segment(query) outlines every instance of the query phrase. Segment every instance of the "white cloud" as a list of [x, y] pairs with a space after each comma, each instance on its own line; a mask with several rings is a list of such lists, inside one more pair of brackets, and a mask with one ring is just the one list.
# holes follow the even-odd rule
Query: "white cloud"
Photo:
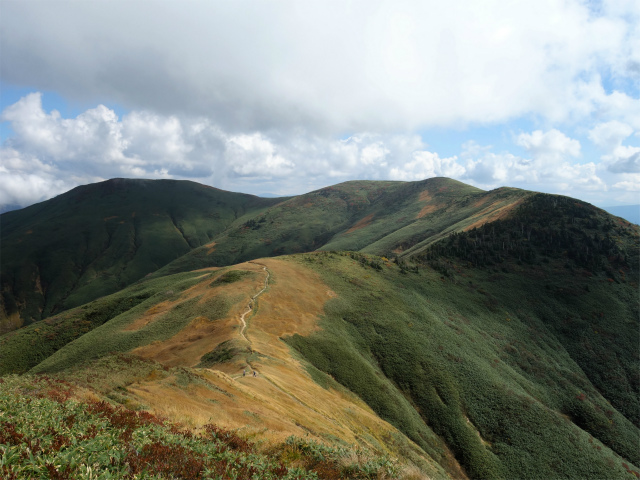
[[426, 151], [417, 151], [413, 152], [411, 161], [390, 169], [389, 178], [393, 180], [414, 181], [420, 180], [437, 176], [456, 177], [462, 176], [465, 172], [465, 168], [458, 163], [456, 156], [441, 159], [437, 153]]
[[602, 158], [608, 166], [607, 168], [614, 173], [640, 173], [640, 147], [627, 147], [621, 146], [616, 148], [612, 154], [603, 156]]
[[606, 151], [610, 152], [621, 146], [623, 141], [633, 133], [633, 128], [629, 125], [619, 121], [616, 120], [598, 124], [597, 126], [590, 130], [588, 136], [591, 141]]
[[[598, 119], [612, 120], [616, 120], [627, 123], [635, 130], [640, 130], [640, 98], [635, 98], [624, 92], [617, 90], [607, 94], [598, 78], [585, 92], [583, 101], [589, 103], [590, 107], [587, 113]], [[632, 80], [637, 84], [640, 78], [637, 78]], [[640, 63], [637, 67], [640, 68]]]
[[320, 134], [369, 131], [381, 133], [429, 126], [500, 122], [528, 114], [557, 121], [593, 115], [614, 115], [623, 110], [628, 122], [637, 129], [638, 103], [621, 91], [606, 93], [599, 72], [610, 72], [613, 82], [637, 79], [640, 51], [637, 8], [630, 2], [606, 1], [598, 11], [589, 10], [591, 2], [543, 0], [470, 2], [461, 0], [443, 2], [402, 0], [286, 3], [269, 1], [215, 2], [196, 0], [188, 2], [129, 2], [114, 9], [110, 2], [66, 2], [63, 8], [56, 2], [4, 2], [0, 37], [4, 53], [0, 59], [3, 80], [13, 84], [28, 84], [76, 99], [107, 98], [131, 110], [161, 112], [165, 115], [209, 116], [227, 132], [240, 133], [299, 127]]
[[386, 166], [385, 157], [391, 152], [385, 148], [381, 141], [370, 145], [365, 146], [362, 150], [360, 155], [361, 157], [361, 162], [365, 165], [378, 165], [382, 167]]
[[24, 206], [48, 199], [66, 191], [76, 185], [70, 185], [58, 179], [51, 179], [46, 176], [33, 173], [21, 173], [9, 172], [0, 166], [0, 205], [15, 205]]
[[58, 112], [44, 112], [40, 94], [30, 94], [5, 110], [1, 118], [9, 123], [15, 134], [4, 145], [0, 164], [13, 184], [22, 186], [27, 180], [12, 180], [16, 176], [30, 181], [34, 185], [50, 184], [51, 188], [36, 194], [35, 188], [24, 188], [18, 196], [16, 188], [7, 189], [5, 202], [30, 203], [75, 186], [73, 177], [79, 182], [121, 176], [163, 178], [187, 178], [231, 189], [246, 187], [249, 180], [256, 183], [252, 189], [256, 194], [273, 187], [280, 193], [302, 192], [354, 178], [373, 179], [421, 179], [436, 175], [455, 176], [465, 172], [455, 157], [441, 159], [438, 154], [428, 151], [418, 135], [383, 135], [364, 132], [342, 139], [314, 135], [300, 129], [293, 135], [281, 134], [275, 131], [270, 135], [260, 132], [234, 134], [226, 132], [206, 118], [166, 116], [149, 112], [132, 112], [119, 119], [114, 112], [102, 106], [87, 110], [74, 118], [62, 118]]
[[524, 133], [520, 134], [516, 140], [516, 144], [525, 148], [533, 157], [539, 163], [550, 163], [557, 162], [567, 157], [579, 157], [581, 146], [579, 141], [570, 138], [556, 129], [552, 129], [546, 133], [538, 129], [530, 134]]
[[78, 163], [83, 165], [82, 170], [96, 168], [99, 164], [127, 161], [122, 152], [127, 143], [122, 137], [122, 126], [114, 112], [102, 105], [84, 112], [73, 119], [62, 118], [57, 110], [47, 113], [42, 109], [41, 93], [31, 93], [5, 109], [0, 120], [10, 122], [15, 135], [9, 141], [10, 145], [21, 151], [45, 160], [71, 164]]
[[556, 129], [518, 134], [514, 144], [525, 149], [526, 155], [521, 156], [470, 141], [464, 144], [459, 154], [444, 156], [430, 147], [416, 134], [386, 134], [363, 132], [341, 139], [304, 130], [239, 133], [226, 131], [209, 118], [171, 115], [134, 111], [119, 119], [114, 112], [103, 106], [90, 109], [74, 118], [63, 118], [56, 112], [44, 112], [39, 93], [24, 98], [4, 111], [2, 117], [15, 132], [0, 150], [2, 203], [18, 203], [24, 205], [44, 199], [80, 184], [118, 176], [189, 179], [231, 190], [283, 194], [301, 193], [343, 181], [358, 179], [414, 181], [436, 176], [448, 176], [488, 189], [506, 185], [578, 196], [609, 191], [629, 192], [637, 182], [630, 176], [640, 171], [638, 163], [640, 148], [621, 144], [629, 130], [622, 122], [605, 122], [594, 127], [588, 135], [592, 141], [609, 149], [599, 164], [592, 162], [577, 163], [581, 153], [581, 142]]
[[625, 123], [617, 121], [611, 121], [596, 125], [593, 129], [589, 131], [589, 138], [593, 143], [597, 145], [605, 152], [601, 157], [603, 164], [610, 172], [618, 174], [633, 173], [640, 173], [640, 147], [627, 145], [623, 145], [623, 141], [634, 133], [633, 127]]
[[501, 153], [494, 153], [489, 149], [472, 142], [465, 144], [461, 157], [466, 160], [466, 171], [462, 178], [485, 188], [493, 188], [504, 185], [515, 186], [526, 189], [565, 194], [583, 198], [587, 192], [604, 192], [608, 189], [607, 184], [600, 176], [597, 165], [593, 162], [575, 163], [575, 158], [580, 156], [581, 147], [578, 141], [570, 138], [558, 130], [553, 129], [545, 132], [539, 130], [529, 133], [522, 133], [516, 137], [515, 142], [530, 154], [532, 158], [524, 158], [507, 152]]
[[629, 175], [627, 180], [621, 181], [613, 185], [613, 188], [626, 191], [633, 192], [636, 194], [635, 199], [636, 203], [638, 200], [638, 194], [640, 191], [640, 175], [634, 174], [636, 175]]
[[185, 158], [192, 149], [184, 140], [185, 135], [181, 121], [175, 116], [164, 117], [147, 112], [132, 112], [124, 117], [122, 123], [122, 136], [126, 139], [122, 146], [128, 158], [146, 158], [172, 166], [185, 164]]
[[[519, 157], [509, 153], [496, 154], [485, 149], [479, 157], [468, 151], [463, 151], [462, 158], [466, 159], [466, 171], [462, 178], [485, 188], [494, 188], [498, 186], [525, 182], [525, 176], [527, 181], [534, 185], [538, 180], [537, 172], [530, 167], [530, 161]], [[472, 143], [466, 145], [477, 151], [476, 145]]]
[[597, 167], [595, 163], [590, 162], [585, 164], [576, 164], [562, 163], [559, 167], [552, 175], [556, 177], [556, 181], [560, 181], [563, 186], [564, 193], [570, 195], [575, 192], [594, 191], [607, 191], [607, 184], [600, 178], [597, 172]]
[[15, 204], [22, 206], [26, 206], [36, 202], [43, 201], [69, 190], [81, 183], [89, 183], [103, 179], [87, 176], [83, 177], [64, 175], [54, 165], [43, 162], [39, 159], [11, 148], [0, 148], [0, 205]]
[[271, 177], [271, 176], [280, 177], [290, 175], [293, 171], [295, 167], [294, 163], [286, 159], [276, 152], [276, 148], [272, 142], [259, 133], [249, 135], [239, 135], [228, 138], [226, 144], [225, 158], [234, 173], [242, 176]]
[[[573, 193], [614, 191], [631, 195], [639, 166], [640, 98], [640, 2], [629, 0], [524, 0], [516, 2], [454, 0], [447, 2], [400, 0], [329, 2], [318, 0], [291, 3], [268, 0], [248, 0], [242, 3], [195, 0], [188, 2], [128, 2], [115, 9], [110, 2], [3, 2], [0, 20], [0, 76], [7, 85], [29, 85], [81, 104], [98, 105], [71, 119], [42, 108], [41, 94], [27, 95], [1, 114], [14, 133], [3, 145], [0, 159], [2, 195], [25, 203], [45, 198], [77, 183], [117, 176], [194, 179], [224, 188], [279, 193], [297, 193], [350, 179], [419, 179], [435, 175], [451, 176], [488, 188], [504, 185]], [[534, 123], [507, 145], [495, 138], [482, 142], [503, 144], [495, 148], [472, 143], [446, 146], [446, 154], [426, 144], [416, 132], [450, 132], [476, 126], [500, 126], [514, 120]], [[117, 104], [130, 113], [121, 117], [100, 103]], [[601, 150], [594, 160], [588, 139]]]

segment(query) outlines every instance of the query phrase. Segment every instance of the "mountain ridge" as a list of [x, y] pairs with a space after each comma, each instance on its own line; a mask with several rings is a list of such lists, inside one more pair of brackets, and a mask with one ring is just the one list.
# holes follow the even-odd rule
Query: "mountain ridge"
[[[506, 188], [485, 192], [442, 179], [423, 182], [353, 182], [320, 190], [239, 215], [212, 242], [206, 243], [120, 290], [0, 336], [0, 380], [19, 374], [73, 385], [84, 396], [186, 423], [197, 433], [210, 421], [264, 443], [285, 441], [289, 435], [332, 446], [349, 444], [398, 459], [420, 478], [637, 478], [640, 474], [640, 353], [635, 342], [639, 330], [640, 228], [577, 199]], [[297, 249], [301, 251], [272, 257], [252, 258], [266, 248]], [[302, 249], [324, 234], [328, 238], [316, 252]], [[216, 254], [230, 263], [246, 254], [246, 261], [211, 266]], [[336, 248], [366, 245], [358, 251]]]
[[51, 200], [2, 215], [2, 276], [0, 302], [0, 332], [5, 332], [118, 290], [148, 275], [161, 275], [210, 266], [223, 266], [263, 257], [319, 250], [355, 250], [378, 255], [411, 257], [447, 235], [502, 218], [533, 192], [504, 187], [487, 192], [448, 178], [436, 177], [417, 182], [350, 181], [289, 198], [264, 198], [229, 192], [187, 181], [128, 179], [115, 179], [76, 188]]
[[195, 247], [205, 243], [248, 211], [259, 210], [278, 201], [224, 191], [186, 181], [113, 179], [91, 185], [78, 187], [53, 199], [16, 211], [5, 213], [0, 218], [2, 225], [2, 293], [0, 305], [0, 331], [7, 331], [13, 325], [27, 324], [117, 290], [135, 281]]

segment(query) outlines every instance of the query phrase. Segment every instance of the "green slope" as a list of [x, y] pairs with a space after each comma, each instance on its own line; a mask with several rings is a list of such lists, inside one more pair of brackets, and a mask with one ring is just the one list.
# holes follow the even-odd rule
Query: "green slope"
[[80, 187], [48, 201], [2, 215], [1, 258], [0, 332], [11, 330], [22, 324], [28, 324], [110, 293], [117, 291], [197, 247], [206, 244], [244, 215], [278, 203], [283, 199], [264, 199], [249, 195], [227, 192], [186, 181], [113, 179], [105, 182]]
[[532, 192], [504, 188], [489, 192], [446, 178], [433, 178], [419, 182], [352, 181], [288, 199], [267, 199], [221, 191], [191, 182], [132, 180], [117, 179], [78, 188], [49, 201], [2, 215], [2, 278], [0, 302], [0, 332], [6, 332], [114, 292], [151, 273], [155, 277], [204, 267], [229, 265], [256, 258], [318, 250], [355, 250], [382, 255], [410, 256], [452, 231], [461, 231], [474, 223], [490, 221]]
[[[442, 437], [471, 478], [632, 478], [624, 466], [639, 472], [638, 446], [640, 431], [632, 420], [638, 408], [615, 401], [621, 392], [637, 402], [637, 390], [626, 393], [629, 386], [637, 387], [638, 369], [637, 346], [623, 345], [606, 356], [609, 334], [636, 340], [638, 331], [637, 310], [620, 299], [618, 286], [612, 288], [604, 278], [590, 280], [592, 291], [577, 310], [574, 301], [549, 295], [543, 282], [530, 282], [517, 273], [503, 274], [504, 281], [491, 280], [494, 273], [462, 270], [459, 278], [442, 280], [440, 273], [429, 269], [404, 275], [394, 268], [373, 269], [350, 257], [331, 254], [306, 256], [339, 297], [326, 306], [322, 332], [309, 337], [294, 336], [287, 341], [307, 360], [367, 401], [375, 411], [431, 453], [434, 446], [425, 442], [420, 422], [413, 417], [410, 405], [427, 426]], [[608, 313], [581, 326], [576, 343], [559, 332], [566, 317], [587, 316], [603, 310]], [[598, 354], [596, 366], [582, 360], [587, 348]], [[602, 370], [616, 372], [608, 379], [597, 378]]]
[[[636, 478], [640, 469], [640, 361], [637, 341], [640, 324], [638, 305], [639, 228], [617, 221], [592, 206], [570, 199], [539, 195], [524, 203], [512, 219], [459, 235], [426, 250], [415, 265], [389, 266], [379, 259], [356, 253], [325, 253], [297, 257], [316, 270], [340, 297], [327, 303], [322, 331], [309, 337], [291, 336], [287, 342], [313, 365], [362, 397], [381, 417], [393, 423], [427, 451], [432, 448], [421, 435], [420, 423], [406, 413], [409, 404], [427, 425], [442, 437], [472, 478]], [[592, 256], [579, 256], [589, 238], [597, 244], [602, 239]], [[472, 254], [462, 248], [466, 240], [478, 246]], [[518, 249], [518, 242], [531, 249], [527, 255]], [[503, 245], [509, 235], [513, 246]]]
[[353, 181], [330, 187], [295, 197], [274, 206], [255, 216], [248, 216], [243, 223], [234, 226], [215, 238], [215, 248], [201, 247], [178, 259], [156, 272], [156, 276], [210, 266], [228, 265], [251, 259], [286, 254], [312, 251], [322, 247], [336, 234], [351, 227], [367, 214], [372, 204], [379, 198], [395, 192], [408, 184], [401, 182]]
[[[24, 373], [42, 363], [55, 371], [105, 354], [112, 351], [125, 351], [146, 343], [169, 336], [184, 326], [185, 317], [175, 318], [184, 313], [184, 309], [179, 309], [176, 316], [170, 316], [166, 320], [140, 332], [123, 333], [119, 331], [123, 321], [130, 321], [160, 302], [172, 301], [179, 297], [180, 293], [193, 285], [201, 274], [188, 272], [181, 274], [145, 281], [138, 285], [130, 286], [114, 294], [106, 296], [79, 307], [64, 312], [0, 336], [0, 375], [12, 373]], [[211, 306], [224, 309], [224, 301]], [[71, 343], [66, 352], [56, 353]]]
[[[583, 202], [564, 197], [505, 192], [523, 200], [502, 219], [450, 235], [394, 263], [377, 256], [355, 252], [315, 252], [283, 257], [314, 269], [338, 296], [326, 303], [320, 331], [307, 337], [297, 335], [284, 339], [306, 360], [318, 383], [329, 381], [322, 371], [365, 400], [377, 414], [397, 427], [448, 469], [443, 441], [471, 478], [636, 478], [640, 471], [640, 356], [637, 343], [640, 327], [639, 294], [640, 229]], [[174, 334], [195, 314], [183, 303], [164, 321], [135, 332], [122, 332], [122, 327], [158, 302], [193, 284], [201, 271], [147, 279], [116, 294], [46, 321], [0, 337], [0, 365], [13, 365], [2, 372], [19, 371], [49, 372], [67, 369], [114, 351], [125, 351]], [[500, 191], [472, 198], [474, 204], [501, 202]], [[209, 312], [224, 312], [225, 301], [203, 307]], [[470, 216], [465, 228], [487, 216]]]
[[459, 231], [476, 222], [492, 220], [492, 215], [533, 193], [515, 189], [503, 189], [487, 192], [448, 178], [433, 178], [419, 182], [352, 181], [304, 194], [275, 205], [256, 215], [251, 215], [214, 238], [216, 248], [206, 247], [197, 248], [167, 265], [153, 275], [158, 276], [210, 266], [222, 266], [262, 257], [320, 250], [351, 250], [384, 255], [408, 254], [415, 249], [441, 238], [451, 231]]
[[[302, 438], [291, 437], [265, 451], [263, 447], [244, 438], [236, 432], [223, 429], [213, 424], [206, 425], [195, 436], [191, 428], [169, 422], [146, 411], [138, 412], [113, 406], [105, 401], [87, 400], [80, 402], [68, 398], [77, 392], [73, 384], [48, 377], [17, 376], [0, 379], [0, 411], [2, 422], [0, 433], [0, 450], [3, 454], [0, 472], [5, 479], [39, 478], [108, 479], [136, 478], [171, 479], [249, 478], [299, 480], [316, 480], [320, 478], [401, 478], [412, 480], [416, 477], [402, 475], [401, 465], [393, 464], [387, 457], [368, 455], [365, 459], [361, 450], [339, 446], [332, 447]], [[121, 356], [118, 366], [121, 370], [138, 370], [154, 371], [154, 365]]]

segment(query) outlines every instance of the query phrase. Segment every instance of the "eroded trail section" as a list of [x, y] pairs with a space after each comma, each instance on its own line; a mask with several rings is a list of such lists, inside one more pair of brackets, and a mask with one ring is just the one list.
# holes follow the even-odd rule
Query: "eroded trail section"
[[249, 262], [257, 265], [261, 265], [266, 273], [265, 281], [264, 282], [264, 286], [259, 292], [252, 296], [250, 301], [245, 312], [240, 316], [240, 322], [242, 326], [240, 333], [240, 336], [244, 338], [248, 343], [251, 343], [246, 336], [245, 333], [247, 326], [245, 318], [252, 310], [257, 298], [267, 289], [270, 276], [270, 273], [266, 266], [255, 262]]

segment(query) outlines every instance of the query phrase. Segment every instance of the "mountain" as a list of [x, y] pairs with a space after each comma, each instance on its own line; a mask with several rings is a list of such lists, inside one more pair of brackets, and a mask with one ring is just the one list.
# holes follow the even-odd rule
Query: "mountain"
[[46, 202], [2, 215], [2, 271], [0, 310], [0, 332], [6, 332], [118, 290], [149, 274], [161, 275], [211, 266], [224, 266], [262, 257], [318, 250], [347, 249], [379, 254], [405, 255], [421, 248], [449, 233], [498, 218], [532, 192], [505, 188], [486, 192], [451, 179], [434, 178], [421, 182], [386, 182], [360, 181], [348, 182], [292, 198], [267, 199], [228, 192], [186, 181], [117, 179], [81, 187]]
[[280, 201], [224, 191], [187, 181], [113, 179], [104, 182], [78, 187], [53, 199], [1, 215], [1, 259], [0, 332], [8, 331], [121, 289], [195, 248], [205, 244], [244, 216], [257, 212]]
[[[133, 409], [152, 411], [155, 415], [200, 428], [214, 420], [217, 426], [274, 445], [281, 445], [294, 435], [299, 449], [314, 447], [316, 455], [327, 451], [317, 450], [328, 442], [342, 449], [351, 445], [355, 450], [350, 455], [365, 456], [369, 469], [383, 465], [375, 456], [398, 458], [437, 478], [448, 478], [444, 468], [394, 426], [380, 418], [363, 400], [304, 361], [279, 338], [317, 330], [317, 320], [326, 302], [335, 296], [317, 274], [294, 259], [263, 259], [220, 269], [212, 268], [155, 279], [147, 279], [122, 291], [0, 337], [0, 367], [3, 372], [32, 370], [92, 398], [119, 403]], [[246, 327], [241, 327], [238, 317], [243, 317]], [[0, 392], [9, 387], [0, 381]]]
[[[119, 291], [0, 336], [0, 398], [16, 398], [8, 408], [41, 404], [27, 399], [33, 394], [65, 401], [61, 388], [80, 401], [102, 400], [179, 422], [206, 437], [208, 422], [262, 443], [261, 451], [294, 467], [304, 465], [323, 478], [594, 478], [637, 478], [640, 474], [640, 354], [637, 343], [640, 326], [639, 298], [640, 228], [579, 200], [506, 188], [485, 192], [443, 178], [422, 182], [350, 182], [271, 205], [237, 220], [215, 237], [216, 244], [197, 248]], [[333, 461], [323, 448], [341, 448], [351, 444], [356, 450]], [[299, 248], [299, 253], [255, 260], [254, 255], [277, 253]], [[210, 265], [226, 259], [236, 264]], [[136, 469], [132, 460], [121, 468]]]
[[533, 192], [505, 188], [487, 192], [447, 178], [433, 178], [420, 182], [353, 181], [325, 188], [289, 199], [269, 208], [242, 224], [235, 225], [215, 238], [215, 248], [207, 247], [197, 248], [160, 269], [155, 275], [187, 271], [197, 267], [226, 265], [261, 257], [321, 250], [351, 250], [382, 255], [407, 255], [450, 233], [499, 218]]

